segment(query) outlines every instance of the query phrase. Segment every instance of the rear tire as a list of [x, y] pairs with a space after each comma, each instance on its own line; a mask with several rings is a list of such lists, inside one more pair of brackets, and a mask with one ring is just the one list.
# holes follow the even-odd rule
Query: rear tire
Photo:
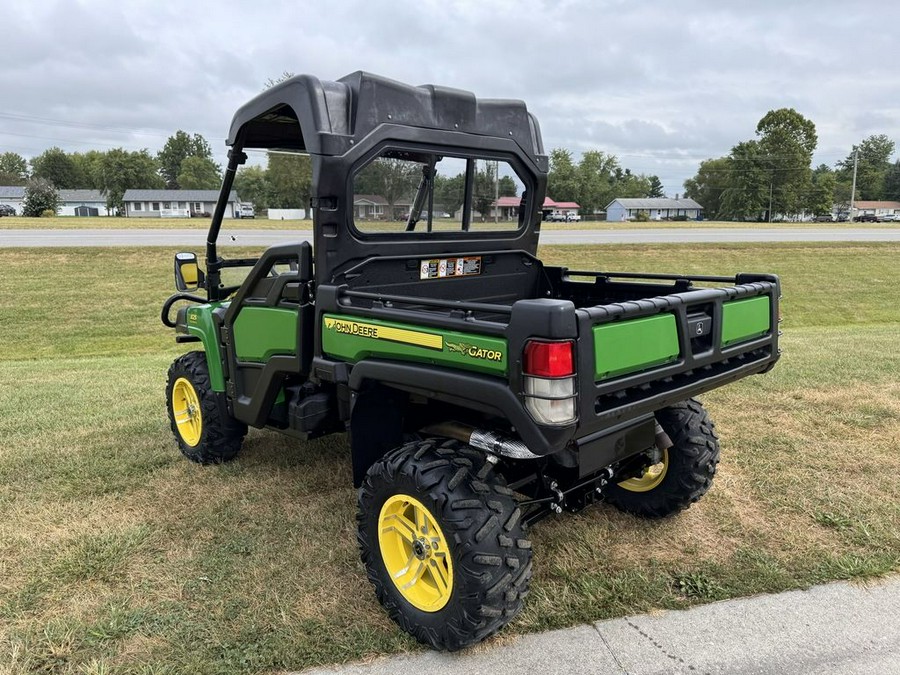
[[662, 467], [646, 467], [642, 476], [610, 485], [605, 491], [606, 501], [623, 511], [642, 517], [653, 518], [667, 517], [686, 509], [701, 498], [711, 487], [719, 460], [720, 450], [714, 425], [700, 402], [694, 399], [690, 399], [656, 412], [656, 419], [674, 444], [663, 455]]
[[195, 351], [186, 354], [175, 360], [169, 369], [166, 391], [167, 409], [171, 427], [181, 453], [192, 461], [203, 464], [216, 464], [230, 461], [238, 454], [248, 427], [227, 414], [219, 403], [219, 394], [211, 389], [208, 366], [205, 352]]
[[[392, 619], [420, 642], [436, 649], [457, 650], [489, 637], [513, 619], [521, 609], [531, 576], [531, 542], [527, 539], [516, 499], [483, 454], [460, 442], [437, 439], [412, 441], [387, 454], [369, 469], [359, 492], [358, 535], [361, 557], [377, 597]], [[414, 529], [404, 523], [415, 521]]]

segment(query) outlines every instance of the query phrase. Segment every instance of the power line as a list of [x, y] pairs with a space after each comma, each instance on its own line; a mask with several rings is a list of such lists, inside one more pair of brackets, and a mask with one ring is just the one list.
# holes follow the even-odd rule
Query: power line
[[[36, 124], [60, 126], [75, 128], [94, 129], [115, 133], [150, 136], [155, 137], [168, 137], [173, 133], [164, 129], [149, 127], [123, 127], [89, 123], [70, 120], [64, 120], [0, 111], [0, 119], [5, 119]], [[203, 135], [216, 136], [207, 132]]]

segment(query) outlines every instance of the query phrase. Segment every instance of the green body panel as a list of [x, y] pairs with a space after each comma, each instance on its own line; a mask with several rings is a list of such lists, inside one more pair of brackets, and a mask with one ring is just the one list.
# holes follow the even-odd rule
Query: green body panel
[[212, 316], [212, 311], [224, 303], [211, 303], [189, 307], [186, 312], [187, 330], [188, 334], [199, 337], [206, 353], [211, 387], [214, 391], [225, 392], [225, 381], [222, 366], [221, 350], [218, 342]]
[[725, 303], [723, 307], [722, 328], [722, 347], [735, 343], [759, 337], [768, 333], [771, 327], [771, 314], [770, 297], [766, 295]]
[[240, 361], [264, 362], [274, 355], [296, 354], [298, 347], [298, 310], [266, 307], [243, 306], [237, 316], [233, 329], [235, 354]]
[[508, 367], [507, 343], [504, 339], [398, 323], [336, 315], [325, 315], [321, 326], [323, 353], [354, 363], [369, 357], [398, 359], [463, 369], [494, 375], [506, 375]]
[[599, 380], [638, 371], [673, 361], [678, 358], [680, 351], [675, 316], [671, 314], [662, 314], [650, 317], [600, 325], [593, 328], [595, 366], [595, 378]]

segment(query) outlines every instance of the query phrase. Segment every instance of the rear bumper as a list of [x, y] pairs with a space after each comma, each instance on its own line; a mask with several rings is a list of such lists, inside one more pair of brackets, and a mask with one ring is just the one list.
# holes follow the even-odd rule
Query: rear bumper
[[[767, 276], [755, 281], [724, 288], [704, 288], [671, 295], [587, 308], [577, 310], [579, 325], [578, 365], [579, 381], [578, 393], [579, 426], [577, 439], [595, 438], [607, 429], [641, 417], [672, 404], [748, 376], [768, 371], [779, 358], [778, 339], [778, 305], [780, 286], [777, 277]], [[652, 316], [663, 313], [674, 314], [680, 352], [675, 360], [631, 374], [595, 381], [592, 329], [599, 324]], [[769, 330], [763, 335], [723, 345], [723, 307], [726, 302], [769, 295]], [[712, 317], [712, 330], [707, 340], [691, 339], [689, 316], [699, 308]]]

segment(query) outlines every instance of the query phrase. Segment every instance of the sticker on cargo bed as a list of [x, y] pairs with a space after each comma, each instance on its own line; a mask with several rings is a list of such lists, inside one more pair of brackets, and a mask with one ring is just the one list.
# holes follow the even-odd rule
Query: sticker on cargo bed
[[492, 349], [487, 349], [463, 342], [457, 343], [446, 342], [448, 352], [462, 354], [474, 358], [499, 362], [503, 360], [503, 351]]
[[481, 274], [482, 262], [482, 256], [435, 259], [421, 260], [420, 265], [420, 279], [450, 278]]
[[443, 350], [443, 337], [439, 335], [406, 329], [335, 318], [326, 316], [323, 320], [326, 329], [342, 335], [381, 340], [413, 345], [438, 350]]

